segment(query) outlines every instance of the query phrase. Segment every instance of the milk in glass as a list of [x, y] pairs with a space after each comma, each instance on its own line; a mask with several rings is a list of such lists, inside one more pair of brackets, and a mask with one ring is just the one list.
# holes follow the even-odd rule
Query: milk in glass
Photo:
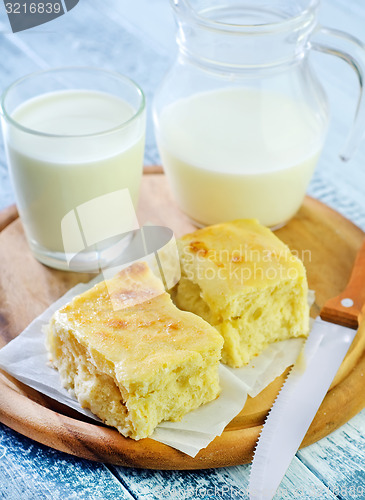
[[[120, 98], [104, 92], [87, 90], [63, 90], [44, 94], [24, 102], [14, 110], [11, 116], [17, 123], [18, 127], [9, 127], [6, 139], [6, 148], [14, 184], [17, 188], [17, 203], [28, 238], [30, 243], [54, 252], [64, 252], [61, 231], [61, 220], [69, 212], [81, 204], [101, 195], [128, 187], [134, 205], [137, 201], [143, 161], [144, 141], [144, 129], [139, 122], [127, 124], [135, 116], [136, 110], [130, 104]], [[93, 134], [100, 134], [96, 140]]]

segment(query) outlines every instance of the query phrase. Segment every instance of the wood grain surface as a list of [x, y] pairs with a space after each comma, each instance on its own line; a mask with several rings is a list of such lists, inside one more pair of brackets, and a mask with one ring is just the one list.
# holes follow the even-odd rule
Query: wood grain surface
[[[137, 442], [123, 437], [115, 430], [91, 422], [77, 413], [28, 388], [3, 372], [0, 375], [0, 420], [8, 426], [29, 437], [56, 449], [82, 457], [127, 466], [164, 469], [199, 469], [239, 464], [249, 462], [264, 419], [285, 377], [279, 377], [255, 399], [249, 399], [243, 410], [227, 427], [225, 431], [194, 459], [167, 446], [149, 439]], [[316, 301], [311, 314], [316, 317], [320, 308], [327, 299], [340, 293], [348, 282], [356, 253], [364, 238], [363, 232], [337, 213], [315, 200], [308, 197], [297, 216], [285, 227], [277, 231], [277, 235], [302, 257], [307, 270], [310, 287], [316, 291]], [[29, 322], [66, 291], [80, 281], [87, 282], [92, 275], [67, 273], [48, 268], [34, 260], [28, 249], [20, 220], [16, 218], [0, 232], [0, 341], [2, 346], [20, 333]], [[330, 390], [320, 408], [302, 444], [306, 446], [329, 434], [361, 410], [365, 404], [363, 377], [365, 370], [365, 325], [363, 324]], [[170, 226], [178, 237], [195, 228], [173, 203], [165, 178], [162, 174], [144, 175], [139, 212], [140, 225], [149, 222]]]

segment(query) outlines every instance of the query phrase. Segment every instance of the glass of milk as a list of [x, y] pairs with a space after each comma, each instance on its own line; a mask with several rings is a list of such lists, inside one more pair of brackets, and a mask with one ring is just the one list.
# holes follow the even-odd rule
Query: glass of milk
[[[255, 0], [238, 2], [234, 0], [170, 0], [178, 24], [177, 41], [179, 48], [178, 58], [157, 91], [154, 102], [154, 119], [156, 136], [163, 166], [177, 201], [183, 211], [200, 226], [241, 218], [256, 218], [263, 224], [275, 229], [286, 223], [299, 209], [323, 146], [329, 118], [327, 99], [308, 58], [311, 48], [336, 55], [349, 62], [358, 74], [360, 86], [365, 68], [365, 52], [351, 36], [319, 27], [317, 23], [319, 0]], [[365, 125], [365, 96], [362, 92], [353, 128], [342, 154], [343, 159], [347, 159], [360, 141]]]
[[142, 90], [128, 78], [116, 73], [98, 69], [80, 68], [55, 69], [36, 73], [18, 80], [4, 91], [1, 102], [3, 131], [6, 153], [18, 208], [28, 242], [35, 257], [44, 264], [60, 269], [83, 271], [98, 270], [106, 259], [114, 258], [125, 243], [125, 234], [138, 227], [135, 210], [137, 204], [143, 165], [145, 133], [145, 100]]

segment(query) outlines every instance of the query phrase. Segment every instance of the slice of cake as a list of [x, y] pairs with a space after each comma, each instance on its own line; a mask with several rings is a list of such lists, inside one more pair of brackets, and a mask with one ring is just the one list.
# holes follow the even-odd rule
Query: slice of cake
[[125, 269], [110, 280], [104, 281], [74, 299], [55, 313], [48, 326], [47, 345], [53, 365], [58, 369], [64, 387], [73, 391], [82, 406], [89, 409], [107, 424], [116, 427], [123, 435], [138, 439], [151, 435], [158, 423], [164, 420], [178, 420], [189, 411], [216, 398], [219, 393], [218, 368], [223, 342], [217, 331], [202, 319], [190, 313], [177, 310], [159, 279], [155, 278], [146, 263], [136, 263]]
[[220, 224], [204, 228], [183, 237], [179, 240], [179, 248], [182, 270], [181, 280], [172, 293], [176, 305], [180, 308], [194, 313], [205, 319], [219, 331], [224, 339], [222, 361], [233, 367], [240, 367], [246, 364], [263, 350], [269, 343], [294, 337], [307, 336], [309, 331], [309, 308], [307, 302], [308, 288], [305, 269], [301, 261], [291, 253], [288, 247], [282, 242], [267, 228], [262, 226], [255, 220], [237, 220], [232, 222]]

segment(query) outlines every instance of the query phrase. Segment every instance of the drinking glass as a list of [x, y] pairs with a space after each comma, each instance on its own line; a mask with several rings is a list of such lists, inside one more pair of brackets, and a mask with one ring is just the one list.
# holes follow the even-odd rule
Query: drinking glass
[[125, 234], [139, 227], [134, 210], [137, 204], [143, 166], [145, 131], [145, 97], [139, 86], [127, 77], [113, 72], [94, 68], [61, 68], [38, 72], [17, 80], [4, 91], [1, 102], [2, 123], [6, 154], [17, 205], [31, 251], [40, 262], [58, 269], [83, 271], [98, 270], [106, 260], [114, 259], [125, 243]]

